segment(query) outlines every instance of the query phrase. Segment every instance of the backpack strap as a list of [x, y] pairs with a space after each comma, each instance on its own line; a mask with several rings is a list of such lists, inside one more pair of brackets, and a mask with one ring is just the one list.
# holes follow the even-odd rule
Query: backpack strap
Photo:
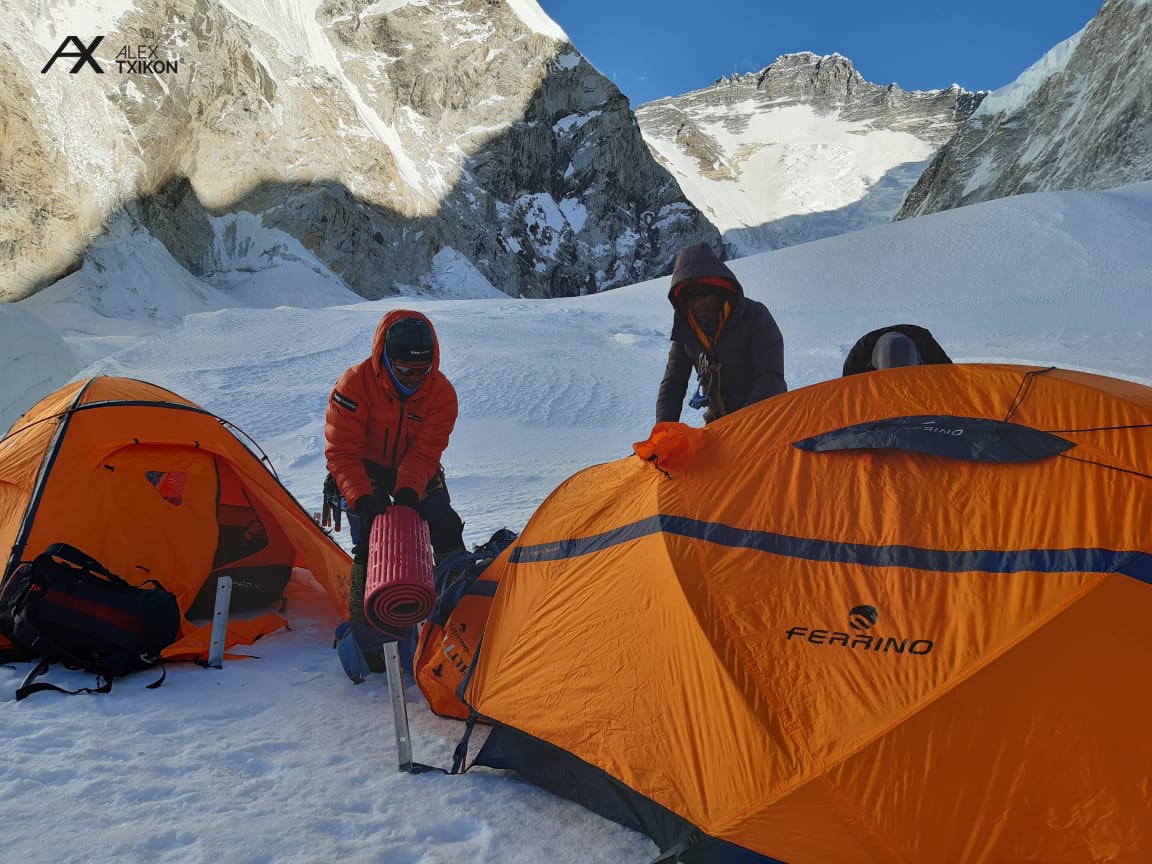
[[101, 676], [97, 676], [97, 688], [80, 688], [76, 690], [66, 690], [56, 685], [45, 682], [31, 683], [38, 677], [46, 673], [51, 664], [50, 660], [44, 658], [31, 670], [15, 693], [15, 698], [17, 702], [35, 693], [50, 690], [61, 692], [70, 695], [74, 695], [82, 693], [106, 693], [111, 691], [112, 683], [110, 679], [105, 680]]
[[89, 555], [68, 544], [60, 542], [52, 544], [46, 548], [43, 554], [60, 559], [76, 567], [85, 571], [99, 574], [116, 583], [127, 584], [121, 577], [113, 573]]
[[[86, 693], [109, 693], [112, 688], [112, 678], [97, 675], [97, 686], [93, 688], [81, 688], [74, 690], [68, 690], [53, 684], [45, 682], [33, 683], [36, 679], [47, 672], [53, 661], [43, 658], [27, 675], [15, 693], [15, 700], [18, 702], [37, 692], [50, 691], [60, 692], [69, 695], [74, 695]], [[160, 678], [147, 685], [145, 689], [155, 689], [160, 687], [166, 679], [166, 669], [160, 661], [161, 673]]]
[[467, 576], [456, 581], [438, 596], [433, 612], [428, 618], [431, 622], [440, 626], [445, 626], [448, 619], [464, 596], [479, 596], [494, 597], [499, 583], [492, 580], [481, 580], [476, 576]]

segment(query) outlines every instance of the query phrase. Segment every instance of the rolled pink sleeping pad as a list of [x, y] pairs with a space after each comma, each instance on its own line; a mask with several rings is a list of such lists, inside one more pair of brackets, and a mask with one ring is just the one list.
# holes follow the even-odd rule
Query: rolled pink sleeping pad
[[412, 626], [426, 619], [434, 607], [433, 559], [427, 523], [412, 507], [392, 506], [374, 520], [371, 530], [364, 605], [365, 618], [372, 627], [391, 634], [401, 635]]

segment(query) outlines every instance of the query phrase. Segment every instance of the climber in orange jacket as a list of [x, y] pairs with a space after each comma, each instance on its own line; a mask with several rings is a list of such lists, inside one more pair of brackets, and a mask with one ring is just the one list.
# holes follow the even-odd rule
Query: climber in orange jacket
[[344, 372], [331, 393], [326, 413], [325, 448], [328, 469], [347, 506], [354, 551], [349, 618], [362, 624], [365, 572], [372, 521], [390, 506], [413, 506], [427, 522], [436, 561], [464, 548], [462, 520], [452, 507], [440, 461], [457, 419], [458, 403], [455, 389], [439, 368], [439, 346], [432, 324], [421, 312], [396, 309], [383, 317], [375, 333], [371, 356]]

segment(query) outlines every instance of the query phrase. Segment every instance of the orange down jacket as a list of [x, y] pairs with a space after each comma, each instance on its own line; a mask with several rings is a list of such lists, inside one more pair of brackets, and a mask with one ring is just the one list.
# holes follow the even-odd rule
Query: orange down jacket
[[422, 496], [429, 482], [438, 469], [458, 415], [458, 401], [455, 389], [439, 369], [439, 345], [436, 339], [432, 370], [417, 391], [405, 398], [398, 392], [382, 360], [386, 332], [400, 318], [413, 317], [428, 320], [423, 314], [408, 310], [393, 310], [383, 317], [375, 333], [371, 356], [343, 373], [332, 392], [326, 412], [325, 451], [328, 468], [350, 506], [373, 491], [363, 460], [367, 460], [397, 471], [396, 488], [411, 488]]

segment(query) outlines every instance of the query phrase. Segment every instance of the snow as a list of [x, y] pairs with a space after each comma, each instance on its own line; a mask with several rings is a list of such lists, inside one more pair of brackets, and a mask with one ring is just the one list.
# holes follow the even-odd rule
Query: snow
[[557, 56], [555, 62], [558, 67], [565, 70], [570, 70], [577, 67], [580, 63], [582, 58], [579, 54], [569, 52]]
[[530, 29], [536, 32], [553, 38], [563, 42], [571, 42], [564, 30], [547, 15], [535, 0], [507, 0], [508, 5], [516, 16]]
[[[909, 164], [922, 167], [934, 152], [933, 147], [910, 133], [873, 128], [865, 121], [847, 121], [831, 115], [820, 115], [809, 105], [790, 105], [764, 110], [749, 96], [742, 107], [739, 103], [716, 107], [711, 118], [696, 116], [700, 130], [715, 141], [721, 157], [715, 166], [703, 166], [673, 140], [647, 135], [646, 140], [676, 179], [688, 199], [701, 209], [725, 237], [725, 242], [742, 254], [781, 244], [766, 232], [783, 232], [782, 220], [864, 206], [860, 202], [888, 175]], [[889, 218], [899, 208], [902, 192], [889, 197], [884, 218]], [[747, 118], [747, 124], [732, 129], [729, 125], [734, 114]], [[856, 214], [845, 212], [838, 217], [843, 224]]]
[[523, 195], [514, 203], [514, 208], [533, 240], [542, 257], [552, 259], [557, 255], [562, 236], [567, 225], [564, 210], [549, 193], [536, 193], [529, 195]]
[[410, 4], [413, 0], [376, 0], [378, 1], [365, 8], [361, 14], [366, 17], [378, 15], [385, 15], [391, 12], [404, 7]]
[[574, 233], [578, 233], [582, 230], [587, 219], [587, 209], [580, 199], [572, 197], [573, 198], [565, 198], [560, 201], [558, 206], [568, 224]]
[[[348, 78], [334, 49], [316, 20], [316, 13], [324, 0], [221, 0], [223, 6], [239, 18], [252, 24], [272, 36], [287, 54], [310, 63], [317, 62], [339, 82], [353, 103], [362, 122], [391, 152], [400, 175], [412, 190], [426, 192], [426, 181], [419, 167], [406, 153], [398, 133], [370, 105], [354, 82]], [[405, 4], [398, 3], [384, 11], [390, 11]]]
[[991, 116], [997, 114], [1010, 114], [1023, 108], [1036, 90], [1047, 80], [1064, 69], [1080, 41], [1088, 25], [1050, 49], [1040, 60], [1030, 66], [1013, 82], [988, 94], [973, 114], [974, 118]]
[[[399, 773], [383, 676], [355, 687], [343, 676], [330, 642], [336, 618], [292, 613], [292, 629], [262, 639], [254, 660], [227, 662], [221, 671], [172, 664], [164, 687], [147, 691], [148, 675], [124, 679], [108, 697], [39, 694], [17, 705], [11, 697], [28, 666], [0, 667], [0, 795], [4, 799], [6, 859], [34, 864], [127, 861], [230, 864], [346, 862], [509, 864], [642, 864], [657, 852], [651, 841], [502, 772], [476, 768], [461, 777]], [[108, 235], [95, 261], [43, 296], [0, 309], [0, 327], [12, 312], [36, 314], [61, 334], [87, 368], [80, 373], [135, 376], [172, 389], [240, 426], [258, 441], [289, 488], [309, 511], [320, 509], [324, 410], [330, 387], [345, 368], [366, 356], [377, 322], [390, 308], [416, 308], [432, 317], [441, 339], [444, 369], [459, 391], [461, 415], [443, 462], [471, 545], [503, 526], [520, 530], [536, 507], [562, 481], [584, 466], [626, 456], [649, 432], [671, 324], [666, 278], [586, 297], [557, 300], [392, 298], [364, 303], [335, 282], [327, 288], [335, 304], [319, 308], [239, 304], [265, 295], [276, 274], [293, 303], [323, 275], [284, 257], [245, 288], [239, 270], [227, 289], [177, 276], [176, 264], [127, 229]], [[927, 325], [956, 361], [1005, 361], [1083, 369], [1152, 385], [1152, 261], [1146, 249], [1152, 226], [1152, 182], [1106, 192], [1023, 195], [863, 230], [730, 263], [750, 295], [768, 304], [785, 335], [788, 382], [793, 389], [838, 376], [846, 352], [860, 335], [883, 324], [906, 322]], [[462, 727], [412, 703], [413, 747], [418, 761], [446, 767]], [[32, 365], [6, 360], [1, 405], [25, 388], [52, 389]], [[89, 683], [78, 673], [52, 673], [58, 683]]]
[[437, 296], [444, 298], [450, 297], [475, 299], [480, 298], [499, 298], [508, 296], [492, 285], [488, 280], [467, 258], [451, 247], [444, 247], [433, 257], [430, 291]]
[[44, 395], [64, 385], [78, 370], [76, 359], [62, 337], [33, 314], [12, 304], [0, 303], [0, 366], [3, 370], [4, 383], [0, 392], [0, 439], [21, 415]]
[[[36, 3], [31, 30], [38, 45], [45, 50], [43, 63], [53, 55], [67, 37], [74, 35], [87, 45], [98, 35], [107, 33], [115, 28], [120, 17], [136, 7], [136, 0], [72, 0], [66, 3]], [[70, 65], [76, 62], [76, 58], [62, 58]], [[14, 11], [20, 15], [23, 11], [18, 7]]]
[[582, 127], [594, 118], [601, 116], [602, 112], [597, 110], [587, 112], [570, 114], [563, 117], [553, 124], [553, 128], [557, 133], [566, 134]]

